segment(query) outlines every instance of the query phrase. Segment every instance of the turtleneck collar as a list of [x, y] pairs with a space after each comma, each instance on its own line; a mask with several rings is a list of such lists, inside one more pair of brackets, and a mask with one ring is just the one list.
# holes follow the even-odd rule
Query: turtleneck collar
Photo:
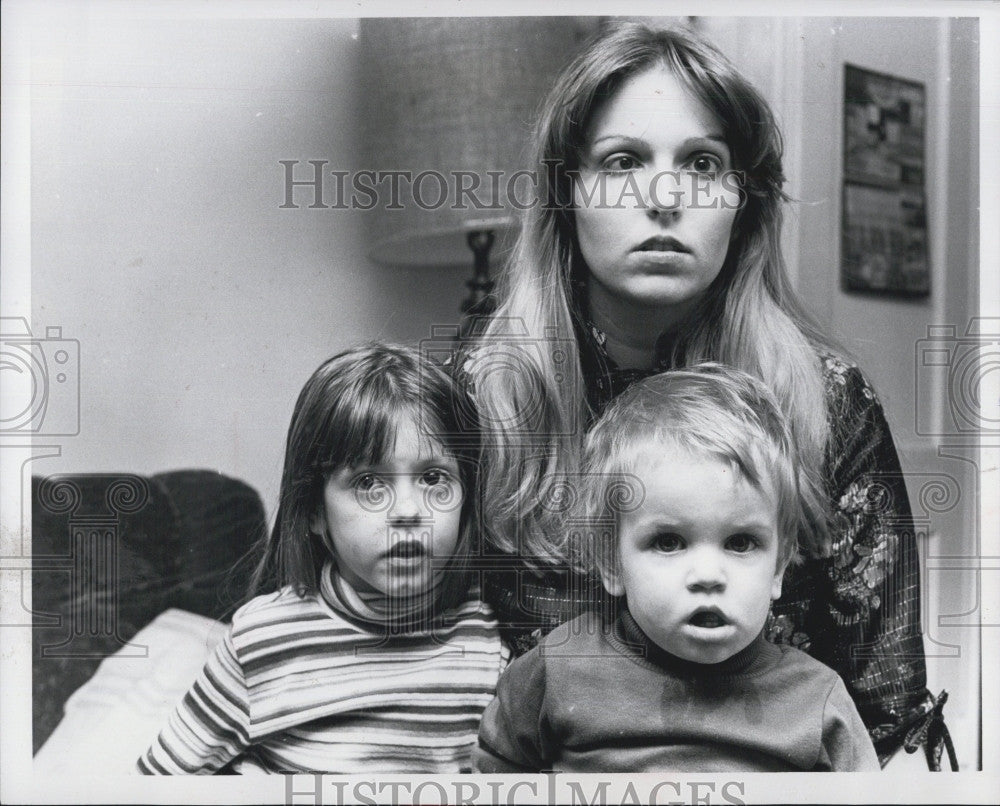
[[769, 669], [780, 654], [780, 649], [767, 641], [762, 631], [749, 645], [734, 655], [718, 663], [704, 664], [683, 659], [664, 650], [649, 639], [635, 621], [623, 600], [619, 606], [619, 616], [613, 625], [612, 636], [638, 660], [654, 665], [681, 677], [713, 678], [753, 675]]
[[431, 628], [435, 612], [433, 607], [438, 591], [434, 586], [419, 595], [403, 597], [392, 597], [376, 592], [358, 592], [340, 573], [334, 561], [330, 559], [324, 564], [320, 577], [320, 595], [331, 608], [349, 619], [383, 627], [388, 626], [413, 631]]

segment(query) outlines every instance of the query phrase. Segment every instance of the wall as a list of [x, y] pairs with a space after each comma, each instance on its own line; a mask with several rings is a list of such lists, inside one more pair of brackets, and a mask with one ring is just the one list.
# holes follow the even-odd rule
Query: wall
[[276, 499], [284, 437], [295, 396], [311, 370], [327, 355], [361, 339], [415, 340], [427, 335], [430, 322], [454, 322], [464, 289], [465, 270], [404, 270], [371, 265], [364, 256], [364, 212], [309, 208], [311, 190], [297, 190], [300, 209], [278, 209], [284, 198], [282, 159], [329, 159], [331, 168], [357, 168], [357, 20], [143, 20], [110, 22], [68, 5], [65, 14], [37, 29], [32, 41], [31, 110], [32, 188], [32, 331], [61, 325], [64, 337], [80, 340], [80, 436], [64, 439], [61, 458], [34, 461], [31, 472], [114, 471], [151, 472], [182, 467], [209, 467], [243, 478], [261, 492], [270, 510]]
[[[962, 334], [977, 311], [978, 264], [973, 257], [979, 233], [974, 191], [978, 188], [978, 101], [976, 29], [974, 22], [916, 18], [895, 20], [845, 19], [805, 21], [804, 92], [800, 272], [803, 290], [828, 327], [847, 345], [878, 386], [900, 453], [918, 529], [928, 535], [924, 545], [925, 642], [931, 689], [951, 691], [948, 713], [961, 761], [975, 769], [978, 747], [979, 697], [978, 576], [967, 569], [980, 552], [976, 517], [978, 498], [974, 448], [947, 427], [956, 391], [922, 364], [929, 326], [951, 324]], [[928, 99], [926, 171], [932, 293], [929, 299], [913, 301], [869, 297], [841, 292], [837, 280], [840, 192], [838, 170], [842, 148], [840, 106], [829, 103], [831, 93], [842, 98], [843, 62], [924, 82]], [[915, 425], [930, 406], [936, 434]]]
[[[698, 27], [735, 60], [772, 102], [785, 134], [787, 189], [793, 198], [784, 234], [785, 252], [797, 289], [825, 329], [841, 341], [876, 386], [897, 442], [923, 551], [924, 627], [930, 689], [949, 689], [948, 719], [963, 767], [975, 769], [979, 761], [980, 576], [971, 570], [981, 552], [977, 516], [980, 492], [975, 439], [954, 425], [952, 411], [970, 392], [921, 363], [924, 348], [956, 345], [956, 339], [927, 340], [929, 326], [953, 325], [960, 337], [978, 311], [978, 103], [978, 26], [975, 20], [936, 18], [698, 18]], [[845, 63], [922, 82], [927, 90], [926, 187], [933, 290], [929, 298], [912, 300], [845, 293], [839, 286], [843, 73]]]

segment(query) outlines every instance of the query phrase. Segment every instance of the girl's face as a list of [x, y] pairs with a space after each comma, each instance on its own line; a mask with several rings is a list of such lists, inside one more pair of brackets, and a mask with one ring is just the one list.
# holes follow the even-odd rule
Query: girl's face
[[324, 536], [346, 581], [360, 592], [378, 592], [395, 598], [425, 593], [437, 582], [457, 547], [464, 494], [460, 480], [458, 462], [437, 442], [422, 435], [418, 422], [407, 417], [397, 424], [394, 449], [390, 459], [381, 464], [341, 469], [327, 479], [323, 492], [323, 504], [312, 523], [312, 530]]
[[691, 309], [719, 273], [728, 252], [731, 232], [739, 203], [738, 181], [720, 122], [666, 68], [657, 66], [628, 78], [605, 105], [598, 107], [590, 124], [578, 178], [574, 183], [575, 217], [579, 245], [589, 271], [590, 305], [612, 310], [661, 311], [666, 322], [675, 322]]

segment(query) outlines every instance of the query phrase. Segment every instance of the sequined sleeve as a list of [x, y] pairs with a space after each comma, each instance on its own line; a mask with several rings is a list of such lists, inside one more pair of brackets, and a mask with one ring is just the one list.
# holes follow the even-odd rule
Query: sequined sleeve
[[831, 428], [826, 473], [833, 513], [832, 555], [789, 570], [785, 593], [775, 607], [770, 637], [799, 646], [840, 673], [872, 737], [883, 763], [903, 745], [912, 730], [919, 730], [933, 709], [934, 701], [927, 689], [920, 615], [920, 569], [913, 520], [897, 453], [880, 403], [859, 370], [832, 356], [823, 359]]

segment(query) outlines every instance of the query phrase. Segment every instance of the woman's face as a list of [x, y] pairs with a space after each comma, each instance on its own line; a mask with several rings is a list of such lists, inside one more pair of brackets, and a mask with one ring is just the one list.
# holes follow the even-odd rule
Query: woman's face
[[597, 108], [589, 125], [578, 178], [574, 181], [575, 219], [580, 249], [588, 267], [590, 304], [614, 311], [626, 310], [663, 312], [665, 322], [676, 321], [692, 308], [718, 274], [725, 260], [739, 201], [739, 185], [721, 123], [665, 67], [657, 66], [628, 78], [606, 104]]

